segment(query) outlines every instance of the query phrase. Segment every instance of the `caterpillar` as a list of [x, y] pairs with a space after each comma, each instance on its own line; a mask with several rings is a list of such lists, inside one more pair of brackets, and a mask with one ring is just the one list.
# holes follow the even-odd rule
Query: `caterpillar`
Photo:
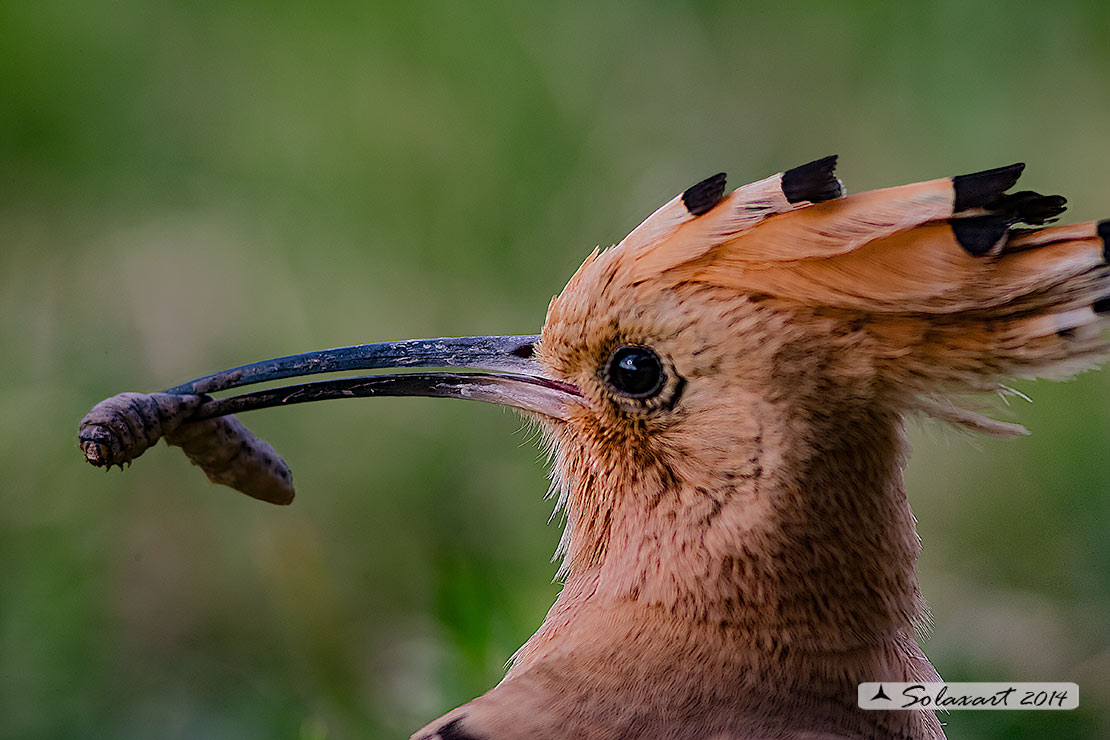
[[99, 402], [81, 420], [78, 431], [79, 445], [87, 461], [94, 466], [105, 467], [128, 465], [163, 437], [169, 445], [179, 446], [193, 464], [201, 468], [213, 483], [225, 485], [254, 498], [278, 505], [290, 504], [294, 497], [292, 475], [288, 465], [269, 443], [258, 437], [232, 415], [197, 420], [193, 418], [200, 407], [211, 399], [206, 395], [125, 392]]

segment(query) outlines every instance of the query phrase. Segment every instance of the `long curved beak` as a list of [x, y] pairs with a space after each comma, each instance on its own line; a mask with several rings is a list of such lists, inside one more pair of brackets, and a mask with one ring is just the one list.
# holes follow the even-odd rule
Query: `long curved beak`
[[370, 369], [435, 367], [488, 372], [422, 372], [361, 376], [297, 384], [206, 401], [191, 419], [195, 421], [249, 410], [329, 399], [384, 396], [424, 396], [468, 399], [500, 404], [556, 419], [565, 419], [570, 404], [585, 403], [575, 386], [551, 377], [533, 357], [539, 335], [510, 336], [483, 336], [395, 341], [336, 348], [276, 358], [232, 368], [169, 388], [166, 393], [204, 395], [263, 382], [323, 373]]

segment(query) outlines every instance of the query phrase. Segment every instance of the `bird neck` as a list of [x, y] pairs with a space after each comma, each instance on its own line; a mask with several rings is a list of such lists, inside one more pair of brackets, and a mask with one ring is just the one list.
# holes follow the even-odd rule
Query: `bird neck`
[[748, 477], [703, 468], [696, 484], [671, 470], [608, 463], [586, 450], [576, 459], [600, 461], [597, 466], [572, 469], [565, 562], [566, 587], [534, 642], [542, 642], [573, 625], [576, 611], [598, 608], [650, 612], [658, 624], [675, 619], [701, 640], [709, 634], [728, 651], [750, 654], [754, 660], [819, 662], [825, 657], [840, 665], [849, 653], [867, 670], [869, 651], [885, 666], [891, 654], [905, 654], [914, 661], [925, 661], [913, 640], [913, 627], [922, 610], [914, 566], [920, 547], [902, 480], [905, 446], [900, 416], [868, 411], [807, 420], [781, 418], [763, 428], [777, 430], [774, 437], [760, 429], [757, 446], [734, 451], [746, 460], [758, 460]]

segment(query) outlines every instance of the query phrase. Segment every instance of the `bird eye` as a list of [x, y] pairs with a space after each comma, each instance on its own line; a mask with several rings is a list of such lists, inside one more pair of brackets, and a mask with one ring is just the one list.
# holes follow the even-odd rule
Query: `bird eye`
[[611, 355], [606, 371], [606, 376], [610, 385], [622, 394], [635, 398], [644, 399], [657, 395], [664, 387], [665, 375], [662, 362], [656, 353], [649, 348], [641, 346], [624, 346], [619, 348]]

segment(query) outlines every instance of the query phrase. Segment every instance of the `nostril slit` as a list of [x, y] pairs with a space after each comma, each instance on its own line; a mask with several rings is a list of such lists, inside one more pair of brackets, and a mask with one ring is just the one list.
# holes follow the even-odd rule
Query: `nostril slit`
[[529, 359], [533, 357], [534, 353], [534, 343], [529, 342], [518, 347], [511, 351], [512, 355], [525, 359]]

